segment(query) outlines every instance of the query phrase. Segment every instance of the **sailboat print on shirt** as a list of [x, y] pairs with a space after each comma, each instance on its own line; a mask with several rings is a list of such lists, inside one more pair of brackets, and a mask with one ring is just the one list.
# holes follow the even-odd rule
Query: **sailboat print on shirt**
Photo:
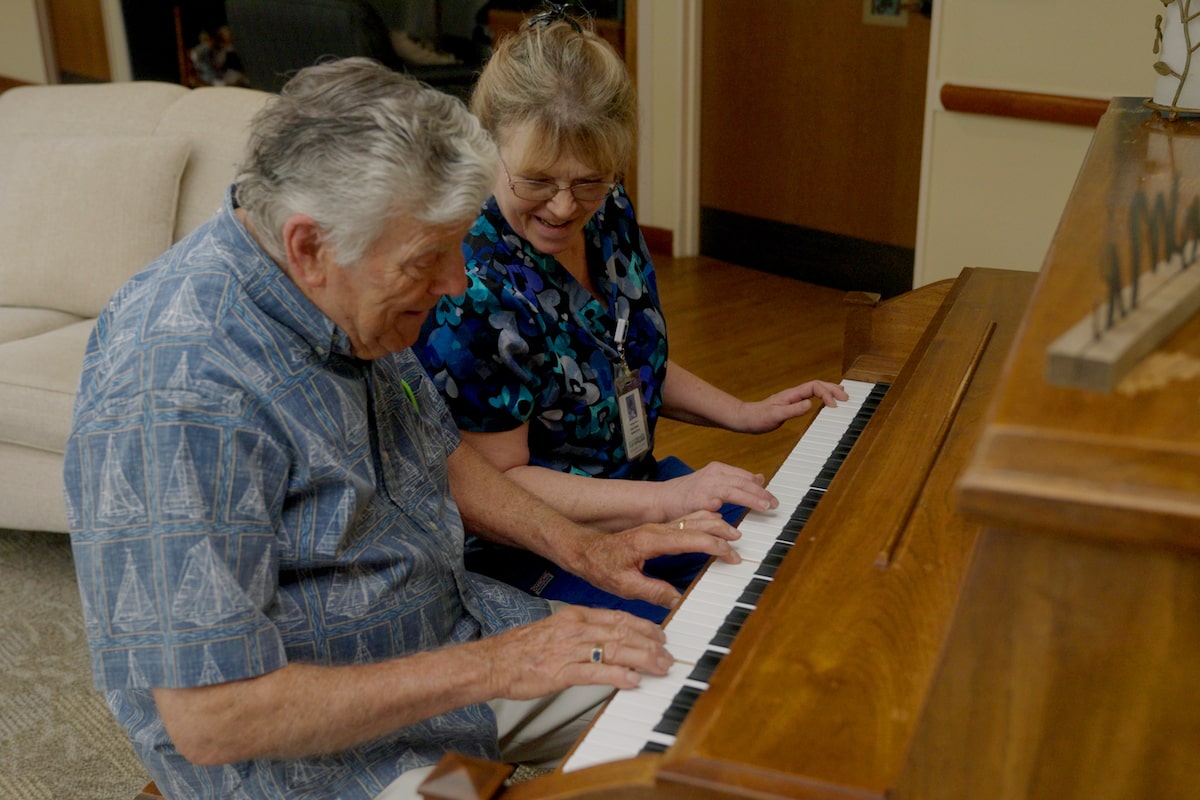
[[97, 510], [98, 521], [103, 524], [114, 525], [122, 524], [145, 514], [145, 507], [137, 493], [128, 480], [121, 465], [121, 461], [116, 452], [114, 435], [109, 435], [106, 443], [105, 454], [100, 471], [100, 493]]
[[287, 788], [295, 790], [304, 789], [317, 786], [328, 786], [335, 783], [348, 771], [347, 767], [335, 761], [336, 756], [326, 756], [322, 762], [317, 762], [315, 758], [289, 761], [286, 768], [286, 780]]
[[294, 424], [294, 428], [302, 442], [304, 448], [310, 474], [321, 474], [336, 473], [344, 468], [344, 462], [337, 450], [335, 450], [329, 439], [314, 427], [303, 423], [297, 419]]
[[220, 797], [229, 800], [251, 800], [250, 797], [242, 787], [242, 780], [240, 775], [236, 769], [231, 765], [224, 765], [222, 768], [221, 788]]
[[356, 635], [356, 650], [353, 661], [354, 665], [366, 665], [372, 663], [374, 659], [368, 646], [364, 635], [361, 632]]
[[167, 383], [167, 391], [162, 393], [157, 405], [164, 405], [167, 400], [171, 405], [187, 406], [231, 414], [238, 413], [242, 401], [240, 395], [213, 381], [193, 378], [190, 373], [188, 355], [185, 350], [180, 357]]
[[123, 631], [139, 631], [154, 627], [157, 622], [157, 614], [151, 597], [141, 580], [131, 551], [126, 549], [124, 566], [121, 581], [111, 619], [114, 627]]
[[202, 312], [193, 287], [191, 277], [187, 277], [183, 281], [178, 291], [171, 297], [171, 301], [149, 329], [149, 334], [176, 334], [209, 331], [212, 325]]
[[276, 593], [275, 600], [270, 612], [271, 619], [277, 627], [283, 630], [302, 630], [308, 628], [308, 618], [299, 604], [291, 595], [286, 592], [281, 591]]
[[[350, 617], [364, 617], [371, 613], [377, 613], [380, 608], [395, 607], [397, 600], [391, 592], [390, 583], [381, 575], [370, 573], [358, 566], [353, 566], [348, 570], [338, 573], [331, 585], [325, 607], [326, 612], [331, 616]], [[386, 597], [382, 603], [378, 601]]]
[[264, 447], [262, 439], [257, 439], [254, 448], [246, 459], [245, 466], [239, 466], [238, 473], [239, 481], [244, 483], [245, 490], [234, 506], [234, 516], [240, 519], [260, 521], [267, 521], [266, 501], [262, 491], [262, 474], [264, 462]]
[[191, 519], [200, 519], [205, 517], [208, 510], [204, 501], [197, 470], [188, 443], [186, 431], [180, 430], [180, 439], [167, 480], [166, 490], [161, 502], [162, 514], [167, 517]]
[[264, 550], [256, 566], [252, 576], [248, 593], [252, 601], [260, 608], [266, 609], [275, 591], [274, 573], [272, 566], [271, 554], [269, 550]]
[[351, 523], [355, 509], [354, 495], [353, 491], [347, 490], [341, 494], [335, 510], [316, 545], [315, 551], [320, 554], [327, 555], [336, 555], [343, 551], [346, 544], [344, 540], [352, 536], [353, 527]]
[[205, 538], [200, 540], [187, 551], [183, 564], [182, 580], [173, 600], [171, 611], [173, 619], [203, 626], [210, 626], [252, 610], [241, 588], [218, 562], [209, 540]]
[[[246, 381], [247, 385], [262, 389], [274, 385], [277, 381], [275, 376], [272, 372], [262, 365], [263, 356], [252, 356], [235, 340], [222, 332], [218, 334], [219, 346], [231, 361], [235, 370], [239, 371]], [[215, 363], [220, 363], [210, 354], [205, 358]], [[223, 372], [229, 368], [224, 365], [219, 365]]]
[[200, 678], [199, 685], [206, 686], [225, 683], [225, 679], [219, 667], [213, 657], [211, 653], [210, 645], [206, 643], [203, 647], [203, 651], [202, 670]]

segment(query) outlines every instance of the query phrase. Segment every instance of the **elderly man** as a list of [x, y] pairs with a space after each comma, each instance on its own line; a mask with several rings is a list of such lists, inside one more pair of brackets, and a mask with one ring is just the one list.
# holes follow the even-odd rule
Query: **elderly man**
[[495, 146], [460, 102], [368, 61], [349, 59], [302, 70], [255, 122], [239, 177], [217, 215], [122, 287], [103, 314], [88, 347], [65, 468], [72, 536], [95, 677], [153, 778], [169, 797], [406, 798], [444, 752], [553, 763], [611, 688], [635, 685], [641, 673], [662, 674], [671, 662], [658, 627], [618, 611], [565, 607], [552, 614], [550, 604], [463, 569], [464, 522], [476, 534], [534, 551], [612, 591], [669, 606], [679, 599], [676, 590], [639, 572], [644, 560], [668, 553], [701, 552], [736, 561], [729, 541], [738, 534], [711, 512], [607, 535], [571, 522], [505, 478], [465, 444], [409, 347], [439, 296], [466, 288], [461, 243], [499, 169]]

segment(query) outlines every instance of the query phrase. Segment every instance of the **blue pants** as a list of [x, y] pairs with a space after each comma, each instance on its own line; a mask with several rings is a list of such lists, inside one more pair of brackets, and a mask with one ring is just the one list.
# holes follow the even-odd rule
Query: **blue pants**
[[[547, 560], [528, 551], [481, 541], [472, 537], [468, 541], [465, 556], [467, 570], [497, 579], [545, 599], [592, 607], [620, 609], [655, 622], [663, 622], [669, 610], [644, 601], [626, 599], [602, 590]], [[646, 575], [669, 582], [680, 591], [685, 591], [711, 557], [703, 552], [658, 557], [647, 562], [643, 570]], [[662, 481], [688, 474], [693, 471], [677, 458], [669, 457], [657, 462], [657, 472], [649, 479]], [[727, 504], [719, 511], [728, 523], [736, 526], [746, 509], [741, 506]]]

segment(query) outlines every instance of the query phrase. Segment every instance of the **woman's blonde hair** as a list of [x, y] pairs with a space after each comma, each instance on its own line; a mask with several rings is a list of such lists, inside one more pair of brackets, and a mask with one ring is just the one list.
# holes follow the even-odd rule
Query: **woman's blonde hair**
[[560, 19], [540, 22], [536, 18], [516, 33], [500, 39], [478, 79], [471, 100], [471, 109], [501, 146], [508, 135], [519, 127], [529, 126], [533, 141], [543, 148], [533, 156], [540, 163], [525, 163], [522, 168], [547, 168], [566, 153], [599, 170], [611, 170], [619, 181], [632, 164], [637, 140], [637, 103], [635, 89], [625, 64], [613, 47], [594, 32], [588, 19]]

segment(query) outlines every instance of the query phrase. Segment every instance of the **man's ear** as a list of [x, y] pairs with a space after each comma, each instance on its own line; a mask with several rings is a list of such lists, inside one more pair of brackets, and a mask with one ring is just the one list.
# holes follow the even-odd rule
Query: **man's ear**
[[318, 223], [307, 215], [294, 214], [285, 221], [283, 228], [283, 241], [290, 274], [304, 288], [314, 288], [324, 285], [326, 278], [326, 272], [333, 265], [332, 250], [324, 240]]

